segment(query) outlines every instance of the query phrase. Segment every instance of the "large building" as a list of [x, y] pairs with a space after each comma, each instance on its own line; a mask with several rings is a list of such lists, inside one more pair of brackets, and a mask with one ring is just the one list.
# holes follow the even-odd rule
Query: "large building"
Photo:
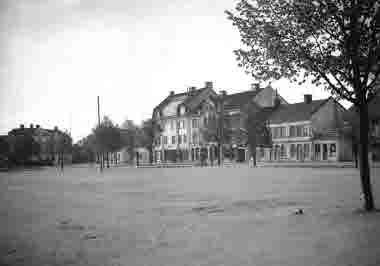
[[161, 127], [161, 131], [158, 132], [154, 147], [154, 161], [193, 161], [200, 160], [203, 154], [206, 160], [213, 162], [218, 157], [219, 151], [217, 141], [209, 138], [205, 138], [205, 128], [210, 129], [211, 122], [217, 120], [223, 115], [223, 120], [232, 133], [231, 142], [227, 143], [223, 143], [225, 150], [234, 149], [233, 154], [239, 150], [239, 160], [246, 160], [248, 157], [246, 144], [234, 138], [234, 132], [238, 132], [243, 125], [242, 113], [246, 106], [254, 104], [259, 108], [270, 107], [274, 106], [277, 97], [283, 105], [288, 103], [270, 86], [262, 88], [254, 84], [251, 89], [244, 92], [232, 94], [228, 94], [223, 90], [219, 94], [215, 92], [212, 82], [206, 82], [203, 88], [190, 87], [186, 92], [176, 93], [173, 91], [157, 106], [153, 109], [153, 120]]
[[56, 127], [53, 129], [47, 129], [43, 128], [38, 125], [35, 126], [31, 123], [29, 128], [22, 125], [18, 128], [12, 129], [8, 134], [8, 138], [10, 150], [10, 153], [14, 153], [18, 142], [20, 141], [20, 139], [26, 136], [30, 136], [38, 146], [38, 147], [27, 160], [31, 162], [51, 164], [55, 164], [58, 163], [59, 156], [58, 155], [59, 151], [65, 148], [65, 153], [63, 153], [63, 158], [66, 163], [70, 163], [72, 159], [70, 148], [72, 144], [72, 140], [69, 134], [60, 130]]
[[[202, 135], [201, 129], [207, 121], [207, 119], [211, 119], [216, 116], [218, 94], [214, 91], [212, 82], [206, 82], [204, 88], [198, 89], [192, 86], [185, 92], [175, 94], [173, 90], [153, 111], [153, 120], [160, 126], [161, 130], [157, 135], [154, 147], [154, 161], [166, 161], [199, 160], [201, 149], [205, 144]], [[215, 152], [210, 145], [208, 152]]]

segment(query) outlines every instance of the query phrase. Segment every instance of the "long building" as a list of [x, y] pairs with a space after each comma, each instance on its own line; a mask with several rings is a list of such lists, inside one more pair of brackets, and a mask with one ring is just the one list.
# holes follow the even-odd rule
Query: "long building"
[[[215, 92], [212, 82], [206, 82], [203, 88], [190, 87], [184, 92], [176, 93], [172, 90], [169, 94], [163, 101], [154, 108], [152, 118], [159, 125], [161, 129], [158, 133], [154, 145], [154, 161], [196, 161], [201, 159], [202, 155], [212, 163], [218, 156], [220, 151], [217, 141], [209, 138], [205, 138], [205, 128], [210, 128], [210, 122], [222, 119], [232, 132], [238, 131], [242, 127], [243, 119], [243, 109], [250, 104], [254, 104], [261, 108], [274, 106], [277, 97], [283, 105], [288, 103], [270, 86], [262, 88], [256, 85], [252, 85], [251, 89], [247, 91], [228, 95], [225, 90], [220, 90], [220, 94]], [[223, 142], [224, 151], [234, 149], [240, 154], [239, 160], [245, 160], [249, 158], [246, 143], [241, 143], [235, 139], [233, 144]], [[233, 139], [233, 133], [230, 139]]]

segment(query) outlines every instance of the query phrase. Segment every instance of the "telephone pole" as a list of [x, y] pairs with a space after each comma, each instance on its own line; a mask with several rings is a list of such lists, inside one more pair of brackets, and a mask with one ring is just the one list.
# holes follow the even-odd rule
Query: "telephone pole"
[[[97, 98], [97, 105], [98, 121], [98, 131], [100, 128], [100, 100], [98, 95]], [[100, 171], [104, 170], [103, 169], [103, 155], [101, 151], [99, 152], [98, 150], [98, 156], [100, 163]], [[99, 139], [98, 142], [98, 146], [99, 144], [98, 148], [100, 147], [99, 143]]]

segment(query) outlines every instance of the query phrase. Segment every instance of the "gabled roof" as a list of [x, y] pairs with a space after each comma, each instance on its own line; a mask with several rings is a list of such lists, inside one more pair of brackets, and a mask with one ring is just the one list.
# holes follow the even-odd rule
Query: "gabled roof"
[[291, 122], [304, 121], [309, 120], [314, 113], [325, 103], [331, 98], [327, 98], [329, 99], [315, 100], [311, 102], [307, 103], [303, 102], [285, 105], [280, 105], [272, 114], [269, 119], [272, 124], [277, 124], [287, 122]]
[[240, 108], [250, 102], [262, 89], [261, 87], [260, 89], [254, 90], [250, 90], [242, 92], [226, 95], [224, 101], [224, 108], [227, 109], [233, 109]]
[[192, 110], [198, 106], [204, 99], [206, 97], [213, 93], [216, 94], [213, 90], [212, 88], [202, 88], [198, 89], [193, 90], [195, 91], [189, 92], [185, 92], [179, 93], [172, 95], [167, 96], [161, 103], [154, 108], [154, 111], [159, 110], [163, 108], [168, 104], [171, 102], [176, 101], [182, 101], [182, 102], [178, 104], [182, 104], [189, 108], [191, 110]]

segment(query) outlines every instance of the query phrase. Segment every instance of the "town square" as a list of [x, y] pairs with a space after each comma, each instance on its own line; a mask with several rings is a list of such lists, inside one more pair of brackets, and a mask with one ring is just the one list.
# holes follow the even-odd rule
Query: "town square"
[[0, 266], [80, 265], [119, 266], [221, 265], [304, 266], [380, 266], [380, 0], [207, 0], [16, 0], [0, 0], [0, 203]]

